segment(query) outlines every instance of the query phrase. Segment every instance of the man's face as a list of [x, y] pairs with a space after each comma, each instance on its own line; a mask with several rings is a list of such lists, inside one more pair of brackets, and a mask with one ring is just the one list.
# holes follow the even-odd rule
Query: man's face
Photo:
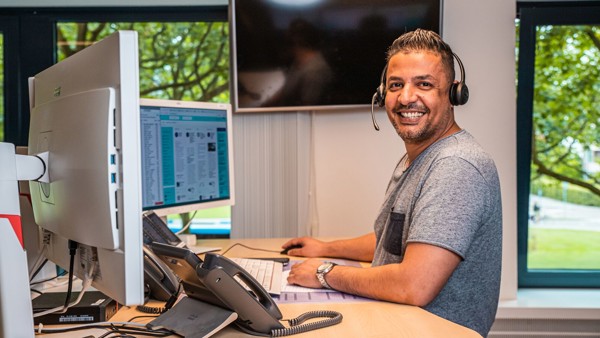
[[390, 59], [386, 76], [387, 93], [385, 99], [386, 110], [391, 123], [405, 143], [419, 144], [424, 146], [428, 146], [444, 136], [454, 123], [454, 117], [448, 94], [450, 82], [441, 62], [441, 56], [428, 52], [398, 53]]

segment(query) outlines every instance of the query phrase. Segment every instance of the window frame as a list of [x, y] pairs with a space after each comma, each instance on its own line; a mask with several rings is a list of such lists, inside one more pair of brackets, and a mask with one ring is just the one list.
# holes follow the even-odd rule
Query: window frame
[[[61, 22], [168, 22], [218, 21], [228, 22], [228, 5], [209, 5], [207, 6], [185, 6], [95, 7], [9, 8], [0, 8], [0, 17], [3, 21], [0, 26], [2, 30], [5, 22], [11, 22], [9, 39], [5, 36], [5, 52], [5, 65], [5, 88], [4, 92], [5, 108], [5, 141], [18, 145], [26, 146], [28, 142], [29, 112], [28, 78], [56, 63], [56, 23]], [[11, 40], [10, 45], [6, 48], [7, 40]], [[10, 57], [10, 62], [6, 57]]]
[[529, 207], [533, 114], [534, 81], [536, 35], [536, 26], [545, 25], [600, 25], [600, 1], [584, 3], [552, 3], [528, 2], [519, 3], [518, 15], [520, 19], [518, 55], [517, 118], [517, 177], [518, 271], [518, 287], [577, 287], [596, 288], [600, 287], [600, 271], [586, 270], [539, 270], [529, 271], [527, 268], [529, 224]]
[[15, 17], [0, 14], [0, 31], [3, 35], [3, 55], [4, 59], [3, 70], [3, 94], [1, 98], [4, 103], [4, 111], [0, 113], [4, 114], [4, 139], [0, 141], [9, 142], [14, 139], [13, 129], [8, 126], [19, 125], [19, 116], [15, 114], [10, 114], [7, 112], [16, 111], [14, 107], [18, 107], [17, 103], [19, 94], [13, 90], [19, 88], [18, 79], [18, 55], [13, 51], [18, 50], [19, 40], [18, 21]]

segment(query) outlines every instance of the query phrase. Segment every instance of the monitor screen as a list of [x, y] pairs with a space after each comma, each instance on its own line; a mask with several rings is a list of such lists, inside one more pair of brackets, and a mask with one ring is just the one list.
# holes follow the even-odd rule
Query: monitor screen
[[140, 105], [142, 168], [142, 204], [144, 210], [151, 210], [162, 216], [221, 206], [233, 205], [234, 201], [231, 104], [186, 101], [145, 99], [140, 99]]
[[138, 39], [136, 31], [119, 31], [37, 74], [29, 80], [31, 110], [28, 152], [32, 155], [47, 154], [46, 163], [49, 183], [29, 182], [35, 222], [43, 229], [42, 250], [49, 260], [69, 270], [69, 240], [78, 243], [73, 274], [82, 279], [87, 274], [93, 273], [93, 286], [121, 304], [132, 305], [144, 303], [143, 280], [140, 156], [139, 110]]
[[419, 28], [441, 32], [442, 0], [307, 0], [297, 1], [285, 0], [231, 0], [230, 4], [232, 60], [232, 95], [235, 112], [289, 111], [329, 109], [352, 106], [370, 105], [372, 97], [380, 82], [380, 75], [385, 64], [387, 48], [401, 33]]

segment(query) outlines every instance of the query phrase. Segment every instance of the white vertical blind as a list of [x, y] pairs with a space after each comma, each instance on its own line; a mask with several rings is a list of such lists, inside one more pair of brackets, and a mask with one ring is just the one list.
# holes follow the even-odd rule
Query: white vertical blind
[[308, 234], [310, 170], [311, 115], [307, 113], [271, 113], [267, 114], [235, 114], [233, 121], [236, 205], [232, 209], [232, 221], [231, 238], [293, 237]]

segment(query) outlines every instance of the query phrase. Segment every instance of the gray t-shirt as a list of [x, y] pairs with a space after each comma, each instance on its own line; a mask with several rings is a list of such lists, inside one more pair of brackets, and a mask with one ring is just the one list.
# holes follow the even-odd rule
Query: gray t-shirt
[[402, 159], [397, 167], [389, 184], [385, 200], [374, 226], [377, 239], [376, 251], [372, 265], [376, 266], [401, 262], [408, 242], [427, 243], [447, 249], [458, 255], [463, 259], [437, 297], [423, 308], [435, 314], [476, 331], [486, 338], [495, 317], [498, 302], [500, 282], [502, 238], [502, 212], [499, 179], [494, 162], [469, 133], [463, 130], [434, 143], [418, 156], [407, 170], [403, 171]]

